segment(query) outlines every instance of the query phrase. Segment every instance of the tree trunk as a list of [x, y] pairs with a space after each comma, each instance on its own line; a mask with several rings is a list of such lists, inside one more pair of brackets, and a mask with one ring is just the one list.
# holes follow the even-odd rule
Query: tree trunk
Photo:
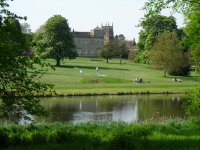
[[56, 66], [60, 67], [60, 59], [61, 58], [57, 57], [56, 62]]
[[120, 64], [122, 64], [122, 55], [120, 53]]
[[107, 59], [107, 64], [108, 62], [108, 57]]
[[164, 69], [164, 77], [166, 77], [166, 73], [167, 73], [166, 69]]

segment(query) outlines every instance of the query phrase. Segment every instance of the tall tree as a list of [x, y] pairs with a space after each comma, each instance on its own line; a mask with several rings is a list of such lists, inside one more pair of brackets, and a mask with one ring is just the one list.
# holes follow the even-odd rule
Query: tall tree
[[114, 46], [114, 50], [115, 56], [119, 58], [120, 60], [120, 64], [122, 64], [122, 58], [128, 58], [128, 52], [129, 54], [128, 48], [126, 44], [125, 37], [123, 34], [119, 34], [121, 35], [116, 35], [113, 42]]
[[[193, 12], [193, 13], [188, 15], [188, 19], [189, 19], [186, 26], [185, 30], [188, 38], [187, 39], [187, 43], [190, 47], [192, 50], [192, 54], [193, 58], [196, 62], [196, 63], [199, 67], [200, 63], [200, 10], [198, 9]], [[199, 7], [200, 9], [200, 4]]]
[[137, 44], [137, 49], [138, 47], [139, 52], [136, 58], [137, 62], [143, 62], [147, 63], [149, 62], [148, 55], [149, 51], [153, 46], [157, 39], [158, 34], [164, 32], [168, 31], [169, 32], [177, 31], [177, 27], [175, 18], [172, 16], [167, 17], [167, 16], [158, 15], [155, 15], [151, 16], [145, 17], [141, 20], [140, 25], [142, 28], [142, 29], [139, 34], [139, 40]]
[[66, 19], [60, 15], [54, 15], [54, 16], [48, 19], [44, 27], [45, 35], [48, 48], [48, 56], [52, 58], [56, 59], [56, 66], [60, 66], [60, 62], [64, 57], [68, 57], [70, 58], [75, 55], [71, 55], [73, 54], [76, 54], [75, 49], [75, 45], [72, 34], [71, 35], [71, 30]]
[[38, 58], [30, 56], [25, 56], [24, 53], [26, 46], [26, 41], [21, 31], [21, 28], [18, 19], [21, 19], [23, 17], [19, 17], [8, 10], [8, 5], [6, 0], [2, 0], [0, 3], [0, 54], [1, 52], [0, 59], [0, 98], [2, 101], [0, 107], [0, 115], [3, 117], [16, 119], [22, 115], [21, 113], [12, 113], [15, 112], [25, 112], [32, 115], [41, 115], [46, 113], [45, 109], [40, 105], [39, 96], [46, 94], [51, 94], [51, 89], [52, 85], [50, 85], [40, 82], [41, 75], [45, 72], [36, 68], [34, 64], [39, 64], [41, 70], [43, 65], [44, 66]]
[[166, 73], [171, 69], [169, 68], [176, 67], [174, 66], [178, 67], [183, 64], [180, 64], [181, 60], [183, 60], [183, 55], [182, 46], [180, 43], [180, 41], [176, 33], [174, 32], [165, 32], [158, 35], [158, 38], [151, 51], [150, 52], [150, 65], [151, 65], [158, 68], [163, 69], [165, 78], [166, 77]]
[[[148, 18], [143, 18], [141, 22], [140, 23], [141, 28], [142, 26], [143, 32], [140, 32], [141, 36], [141, 40], [144, 40], [144, 45], [142, 46], [144, 49], [145, 50], [150, 50], [157, 38], [157, 35], [160, 33], [168, 31], [171, 32], [176, 31], [177, 29], [176, 21], [174, 17], [172, 16], [168, 16], [170, 17], [159, 15], [154, 15], [156, 16], [146, 17]], [[139, 42], [141, 42], [140, 40]]]
[[106, 59], [107, 64], [109, 61], [108, 60], [114, 57], [114, 43], [112, 42], [110, 42], [104, 46], [99, 52], [100, 57], [104, 58], [105, 59]]

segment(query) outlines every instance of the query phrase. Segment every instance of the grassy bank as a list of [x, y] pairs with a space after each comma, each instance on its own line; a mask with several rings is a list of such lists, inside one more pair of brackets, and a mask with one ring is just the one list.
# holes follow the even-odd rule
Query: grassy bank
[[[171, 76], [163, 77], [163, 72], [160, 70], [150, 69], [147, 65], [141, 64], [137, 64], [124, 60], [123, 64], [119, 64], [119, 60], [115, 59], [110, 60], [110, 63], [107, 64], [104, 59], [84, 58], [78, 58], [74, 60], [64, 60], [61, 67], [56, 67], [56, 71], [49, 70], [42, 79], [44, 82], [54, 84], [57, 92], [62, 95], [86, 95], [117, 94], [121, 95], [126, 94], [134, 94], [157, 93], [185, 93], [189, 89], [194, 88], [197, 83], [197, 79], [192, 76], [186, 77], [176, 77], [181, 79], [183, 82], [174, 82], [171, 80], [175, 77]], [[144, 83], [132, 83], [135, 78], [143, 79]], [[48, 63], [55, 65], [55, 60], [47, 60]], [[99, 74], [104, 76], [99, 76], [95, 69], [99, 66]], [[83, 77], [80, 76], [80, 70], [83, 70]]]
[[35, 149], [53, 149], [86, 150], [107, 150], [114, 149], [118, 150], [125, 149], [129, 150], [134, 149], [181, 149], [198, 149], [200, 146], [200, 127], [193, 124], [187, 123], [175, 123], [171, 122], [171, 123], [164, 125], [152, 125], [154, 124], [137, 125], [121, 123], [92, 123], [72, 125], [73, 124], [48, 124], [29, 126], [20, 126], [0, 127], [0, 148], [3, 149]]

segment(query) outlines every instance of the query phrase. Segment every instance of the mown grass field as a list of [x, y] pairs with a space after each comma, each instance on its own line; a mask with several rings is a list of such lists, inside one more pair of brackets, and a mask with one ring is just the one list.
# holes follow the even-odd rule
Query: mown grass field
[[[190, 89], [192, 89], [196, 86], [198, 79], [197, 77], [193, 77], [193, 71], [189, 77], [176, 77], [181, 79], [183, 82], [174, 82], [171, 80], [175, 77], [171, 76], [163, 77], [163, 71], [149, 68], [149, 66], [144, 64], [136, 64], [132, 62], [127, 60], [123, 60], [123, 64], [119, 64], [119, 59], [111, 59], [108, 64], [104, 59], [86, 58], [76, 58], [78, 59], [70, 60], [67, 59], [61, 62], [61, 67], [55, 67], [55, 71], [50, 69], [42, 78], [43, 82], [50, 83], [55, 85], [55, 89], [58, 94], [65, 95], [77, 95], [110, 94], [130, 94], [153, 93], [184, 93]], [[133, 79], [142, 78], [145, 83], [133, 83]], [[55, 65], [55, 60], [47, 60], [45, 61], [51, 64], [51, 65]], [[96, 71], [96, 67], [99, 67], [99, 74], [107, 76], [98, 76], [98, 73]], [[80, 76], [80, 70], [83, 70], [83, 77]]]

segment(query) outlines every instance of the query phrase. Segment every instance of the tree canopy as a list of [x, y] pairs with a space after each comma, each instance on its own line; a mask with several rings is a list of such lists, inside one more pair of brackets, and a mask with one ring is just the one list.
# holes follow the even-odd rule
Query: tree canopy
[[[186, 58], [182, 49], [182, 46], [179, 39], [177, 34], [175, 33], [177, 32], [163, 32], [158, 35], [158, 38], [151, 50], [150, 53], [150, 65], [151, 65], [158, 68], [163, 69], [164, 73], [164, 76], [166, 76], [166, 73], [172, 70], [178, 73], [176, 74], [179, 75], [178, 72], [182, 66], [183, 67], [186, 64], [188, 64], [187, 60], [184, 58]], [[189, 67], [190, 69], [190, 66]], [[189, 72], [189, 69], [188, 70]]]
[[48, 19], [44, 26], [40, 27], [42, 28], [36, 32], [34, 42], [35, 40], [35, 45], [36, 51], [39, 55], [44, 56], [47, 58], [54, 58], [56, 61], [56, 66], [60, 66], [60, 60], [66, 57], [70, 58], [74, 58], [77, 56], [77, 52], [75, 50], [75, 45], [72, 34], [71, 35], [71, 30], [66, 19], [60, 15], [54, 15], [54, 16]]
[[128, 54], [129, 54], [128, 48], [126, 44], [125, 37], [123, 34], [118, 34], [120, 35], [116, 35], [113, 41], [114, 47], [114, 54], [116, 58], [117, 56], [120, 60], [120, 64], [122, 64], [122, 58], [128, 58]]
[[168, 31], [171, 32], [176, 31], [177, 29], [176, 21], [174, 17], [172, 16], [168, 16], [170, 17], [159, 15], [155, 15], [150, 17], [144, 18], [141, 20], [140, 25], [142, 27], [142, 31], [138, 34], [140, 35], [138, 45], [139, 50], [150, 50], [157, 38], [157, 35], [160, 33]]
[[148, 18], [152, 16], [159, 15], [163, 9], [170, 8], [174, 11], [181, 13], [184, 15], [186, 22], [186, 26], [184, 30], [187, 36], [187, 43], [188, 45], [192, 50], [193, 57], [194, 59], [199, 61], [200, 59], [199, 47], [200, 43], [200, 33], [199, 35], [200, 27], [200, 21], [199, 23], [200, 17], [200, 10], [199, 12], [200, 5], [200, 1], [198, 0], [148, 0], [145, 4], [144, 9], [146, 12], [145, 16]]
[[110, 42], [106, 44], [99, 52], [100, 57], [104, 58], [105, 59], [106, 59], [107, 64], [109, 61], [108, 60], [114, 57], [114, 43], [112, 42]]
[[149, 51], [153, 46], [157, 39], [158, 34], [165, 32], [171, 32], [178, 31], [175, 18], [172, 16], [167, 17], [167, 16], [160, 15], [158, 14], [159, 15], [154, 15], [146, 17], [144, 17], [141, 21], [139, 25], [143, 28], [142, 29], [139, 34], [139, 40], [137, 44], [137, 48], [139, 51], [139, 52], [136, 57], [135, 62], [146, 63], [150, 62], [149, 61], [148, 55]]

